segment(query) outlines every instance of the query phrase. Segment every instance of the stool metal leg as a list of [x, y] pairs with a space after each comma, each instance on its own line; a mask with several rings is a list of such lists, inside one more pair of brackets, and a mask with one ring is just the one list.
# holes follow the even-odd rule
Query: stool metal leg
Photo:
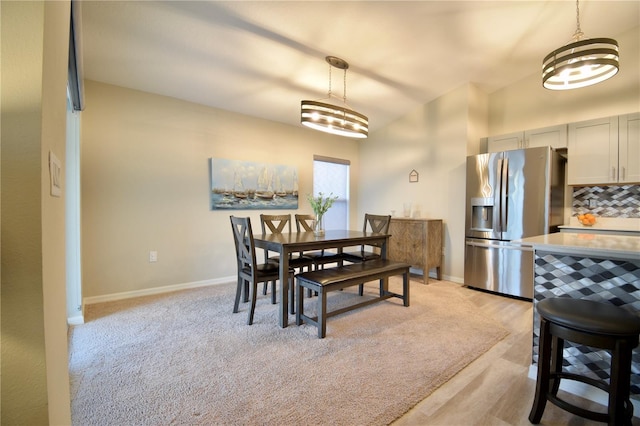
[[540, 328], [539, 349], [537, 379], [535, 396], [532, 408], [528, 418], [531, 423], [535, 424], [539, 423], [543, 414], [547, 400], [547, 394], [549, 390], [550, 382], [551, 339], [549, 322], [543, 318], [541, 318]]
[[563, 355], [564, 345], [564, 340], [555, 336], [552, 337], [551, 360], [551, 371], [549, 387], [549, 394], [556, 396], [559, 389], [561, 378], [557, 375], [562, 372]]
[[619, 339], [616, 343], [616, 347], [612, 352], [611, 363], [609, 393], [609, 425], [631, 425], [631, 418], [633, 414], [633, 405], [629, 402], [630, 384], [629, 378], [631, 373], [631, 349], [626, 340]]

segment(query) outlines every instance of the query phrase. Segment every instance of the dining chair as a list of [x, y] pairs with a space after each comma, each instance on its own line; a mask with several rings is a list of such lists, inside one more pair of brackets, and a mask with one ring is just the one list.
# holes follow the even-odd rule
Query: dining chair
[[[286, 232], [291, 233], [291, 215], [273, 215], [261, 214], [260, 217], [262, 229], [262, 233], [266, 234], [268, 230], [270, 233], [275, 234]], [[312, 260], [301, 253], [292, 253], [289, 257], [289, 266], [301, 271], [306, 267], [308, 271], [313, 264]], [[279, 256], [269, 256], [267, 248], [265, 251], [265, 259], [269, 261], [279, 263]]]
[[[318, 251], [304, 252], [302, 255], [312, 260], [314, 270], [320, 269], [324, 269], [324, 265], [332, 263], [338, 263], [342, 262], [343, 258], [342, 254], [331, 252], [323, 249]], [[295, 214], [296, 228], [298, 232], [313, 232], [313, 223], [315, 220], [315, 216], [310, 214]]]
[[[381, 257], [381, 244], [369, 244], [367, 245], [361, 245], [359, 251], [348, 252], [343, 254], [344, 260], [351, 263], [358, 263], [382, 258]], [[363, 228], [363, 232], [368, 232], [387, 234], [389, 229], [391, 215], [383, 215], [365, 214], [365, 218]], [[360, 284], [359, 289], [359, 294], [363, 296], [363, 284]]]
[[[291, 233], [291, 214], [281, 215], [274, 215], [260, 214], [262, 233], [266, 235], [267, 231], [273, 234], [277, 234], [285, 232]], [[289, 256], [289, 267], [299, 272], [303, 272], [305, 268], [309, 271], [313, 265], [312, 259], [303, 255], [302, 253], [291, 253]], [[264, 254], [265, 262], [275, 263], [277, 266], [280, 260], [279, 256], [269, 256], [268, 250], [264, 248]], [[290, 312], [295, 314], [295, 303], [292, 292], [290, 300]], [[265, 281], [263, 288], [263, 294], [267, 293], [267, 284]]]
[[[257, 296], [257, 283], [262, 282], [266, 283], [271, 282], [272, 292], [271, 300], [272, 304], [276, 304], [276, 282], [279, 278], [279, 265], [273, 262], [257, 263], [253, 235], [250, 218], [246, 218], [231, 216], [230, 217], [236, 251], [237, 269], [237, 285], [233, 314], [238, 312], [241, 295], [244, 293], [244, 302], [251, 301], [247, 324], [251, 325], [253, 321]], [[289, 270], [289, 280], [290, 298], [293, 299], [293, 269]]]

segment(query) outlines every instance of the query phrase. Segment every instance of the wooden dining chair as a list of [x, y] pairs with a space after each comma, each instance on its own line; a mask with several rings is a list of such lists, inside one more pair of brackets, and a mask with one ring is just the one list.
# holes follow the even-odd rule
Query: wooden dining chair
[[[276, 282], [279, 278], [279, 265], [273, 262], [257, 263], [253, 235], [250, 218], [246, 218], [231, 216], [230, 217], [236, 251], [237, 269], [237, 286], [235, 299], [233, 313], [237, 313], [239, 309], [239, 304], [242, 294], [244, 294], [244, 302], [251, 301], [247, 324], [251, 325], [253, 321], [257, 296], [257, 283], [262, 282], [266, 283], [271, 282], [272, 291], [271, 304], [277, 304], [276, 293]], [[293, 269], [289, 270], [289, 280], [290, 298], [293, 299]]]
[[[291, 233], [291, 214], [281, 215], [274, 215], [260, 214], [262, 233], [264, 234], [268, 233], [277, 234], [285, 232]], [[303, 255], [302, 253], [291, 253], [289, 256], [289, 267], [301, 273], [306, 267], [307, 271], [311, 270], [313, 263], [312, 259]], [[279, 255], [275, 256], [269, 256], [269, 251], [264, 248], [264, 254], [265, 262], [279, 264], [280, 259]], [[295, 314], [295, 302], [292, 294], [290, 301], [290, 312]], [[263, 287], [263, 294], [267, 293], [267, 282]]]
[[[381, 248], [382, 244], [371, 244], [367, 245], [361, 245], [359, 251], [348, 252], [343, 254], [344, 260], [351, 263], [357, 263], [364, 262], [381, 258]], [[363, 228], [363, 232], [369, 232], [387, 234], [389, 229], [391, 215], [383, 215], [365, 214], [365, 218]], [[363, 284], [360, 284], [359, 289], [359, 294], [363, 296]]]
[[[323, 249], [322, 250], [307, 252], [303, 252], [303, 256], [304, 256], [312, 260], [314, 270], [320, 269], [324, 269], [324, 265], [334, 263], [341, 263], [343, 259], [342, 254], [328, 251]], [[296, 228], [298, 232], [313, 232], [313, 224], [315, 220], [315, 216], [310, 214], [295, 214]]]
[[[270, 233], [276, 234], [286, 232], [291, 233], [291, 215], [271, 215], [261, 214], [260, 216], [262, 229], [263, 234]], [[289, 266], [297, 270], [304, 270], [305, 266], [308, 271], [313, 264], [312, 260], [301, 253], [292, 253], [289, 257]], [[267, 248], [265, 251], [265, 258], [272, 262], [279, 263], [279, 256], [269, 256]]]

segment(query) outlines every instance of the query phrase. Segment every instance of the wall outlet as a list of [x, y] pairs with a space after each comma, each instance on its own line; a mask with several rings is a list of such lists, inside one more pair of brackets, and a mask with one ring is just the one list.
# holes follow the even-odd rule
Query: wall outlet
[[158, 260], [158, 255], [157, 251], [150, 251], [149, 254], [149, 262], [157, 262]]
[[597, 200], [595, 199], [589, 199], [588, 206], [589, 204], [589, 208], [596, 208], [597, 206]]

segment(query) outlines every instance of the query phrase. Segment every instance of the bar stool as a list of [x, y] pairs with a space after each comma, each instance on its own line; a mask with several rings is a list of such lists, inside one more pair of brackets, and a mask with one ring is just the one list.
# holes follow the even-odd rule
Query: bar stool
[[[540, 422], [547, 400], [559, 407], [576, 415], [596, 421], [606, 422], [610, 425], [630, 425], [634, 407], [629, 400], [632, 351], [639, 343], [640, 327], [640, 317], [624, 309], [614, 305], [587, 300], [557, 297], [542, 300], [537, 305], [537, 310], [540, 316], [540, 341], [537, 380], [534, 402], [529, 417], [530, 422], [536, 424]], [[579, 375], [562, 371], [564, 339], [579, 344], [611, 351], [610, 383]], [[605, 390], [609, 396], [607, 413], [600, 413], [582, 408], [560, 399], [557, 395], [561, 379], [575, 380]]]

